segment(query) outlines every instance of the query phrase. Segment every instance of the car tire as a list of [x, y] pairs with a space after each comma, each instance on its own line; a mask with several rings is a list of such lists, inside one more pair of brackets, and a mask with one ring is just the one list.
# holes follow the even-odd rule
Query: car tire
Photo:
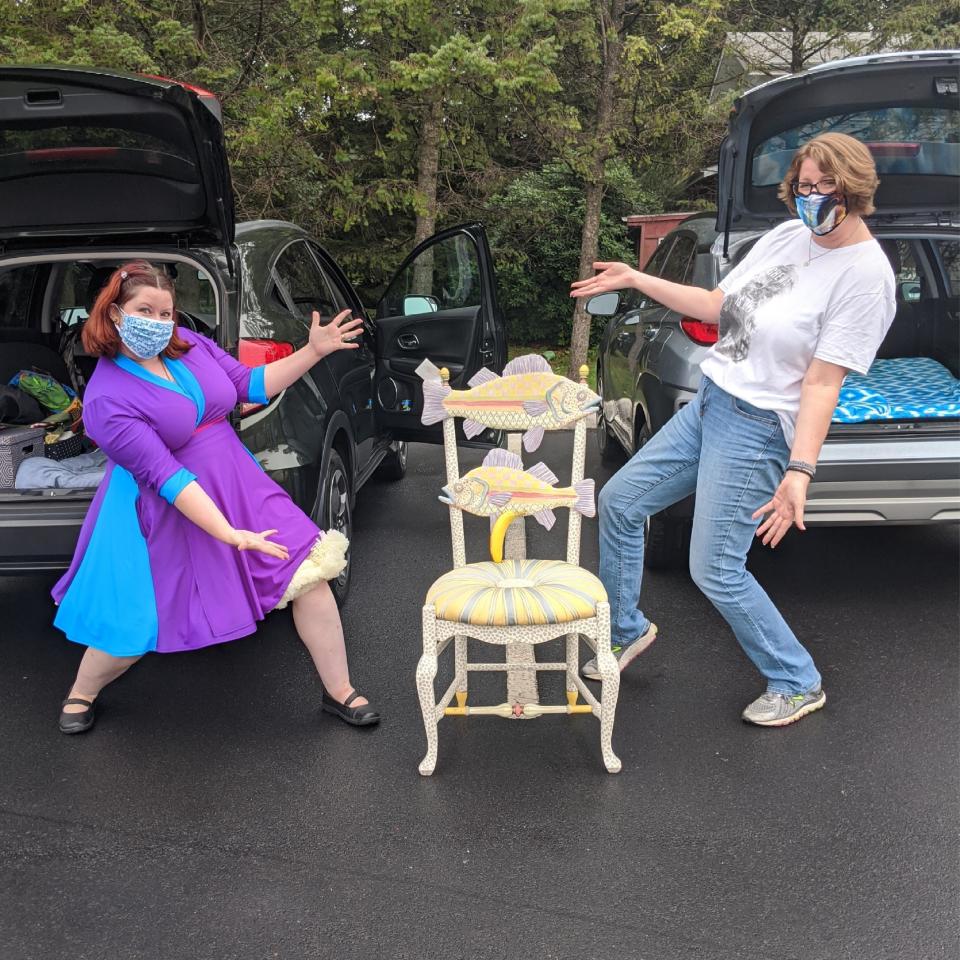
[[[644, 564], [648, 568], [654, 570], [675, 570], [688, 567], [688, 563], [691, 529], [691, 523], [688, 519], [671, 517], [660, 513], [647, 518], [645, 529]], [[637, 428], [636, 449], [638, 452], [650, 439], [652, 432], [648, 424], [645, 422]]]
[[644, 554], [644, 563], [647, 568], [654, 570], [675, 570], [687, 568], [689, 562], [691, 525], [689, 520], [671, 518], [662, 514], [658, 514], [647, 518]]
[[[598, 449], [602, 463], [608, 465], [615, 464], [623, 461], [623, 452], [617, 439], [610, 431], [604, 416], [602, 406], [597, 415], [597, 423], [596, 432]], [[597, 370], [597, 392], [603, 402], [603, 381], [599, 364]]]
[[404, 441], [394, 441], [391, 445], [389, 450], [377, 468], [376, 473], [377, 477], [386, 481], [395, 482], [403, 479], [406, 473], [408, 452], [408, 444]]
[[[331, 450], [326, 470], [321, 480], [319, 503], [319, 525], [324, 530], [335, 529], [352, 541], [351, 482], [347, 468], [340, 454], [335, 450]], [[352, 544], [347, 553], [347, 565], [336, 579], [328, 581], [338, 605], [342, 607], [345, 603], [348, 595], [350, 582]]]

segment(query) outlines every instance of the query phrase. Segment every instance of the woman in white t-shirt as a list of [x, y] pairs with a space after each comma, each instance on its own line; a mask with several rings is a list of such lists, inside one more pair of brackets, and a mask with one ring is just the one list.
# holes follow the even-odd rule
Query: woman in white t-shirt
[[[895, 314], [894, 277], [888, 261], [861, 217], [874, 212], [873, 198], [879, 180], [868, 148], [849, 136], [829, 132], [810, 141], [798, 150], [780, 187], [779, 197], [796, 217], [766, 233], [716, 290], [707, 290], [655, 278], [620, 263], [595, 263], [596, 276], [572, 284], [571, 296], [582, 297], [632, 287], [674, 311], [719, 326], [719, 340], [701, 364], [703, 379], [696, 400], [683, 407], [604, 487], [600, 495], [600, 575], [610, 599], [614, 650], [622, 670], [656, 638], [657, 627], [638, 609], [646, 518], [695, 492], [696, 496], [690, 555], [691, 576], [729, 623], [742, 647], [766, 679], [766, 691], [742, 711], [743, 720], [763, 726], [785, 726], [822, 707], [826, 699], [815, 663], [745, 565], [753, 535], [774, 548], [794, 524], [802, 530], [807, 490], [847, 371], [866, 373]], [[582, 668], [586, 677], [600, 678], [594, 659]]]

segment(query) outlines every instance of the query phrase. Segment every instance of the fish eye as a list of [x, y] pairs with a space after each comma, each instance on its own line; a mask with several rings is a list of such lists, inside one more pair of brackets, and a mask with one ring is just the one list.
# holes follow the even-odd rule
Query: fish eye
[[455, 492], [462, 492], [463, 488], [463, 484], [462, 483], [458, 483], [454, 485], [454, 488]]
[[584, 391], [579, 391], [577, 395], [577, 400], [580, 401], [584, 400], [586, 397], [586, 395]]

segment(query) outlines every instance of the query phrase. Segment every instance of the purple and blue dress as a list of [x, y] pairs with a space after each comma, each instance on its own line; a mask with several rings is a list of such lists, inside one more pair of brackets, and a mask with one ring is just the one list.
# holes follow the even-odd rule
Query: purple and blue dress
[[[266, 473], [242, 443], [227, 418], [238, 402], [266, 403], [263, 367], [247, 368], [203, 336], [181, 328], [178, 332], [192, 347], [180, 360], [164, 360], [174, 380], [162, 380], [123, 355], [100, 359], [83, 398], [85, 430], [108, 456], [108, 468], [84, 521], [71, 567], [51, 592], [59, 606], [54, 624], [73, 641], [119, 656], [184, 651], [233, 640], [255, 632], [258, 622], [284, 598], [289, 585], [322, 537], [320, 530]], [[240, 551], [208, 535], [172, 506], [178, 494], [196, 479], [234, 528], [255, 531], [277, 528], [275, 540], [289, 549], [286, 561], [253, 551]]]

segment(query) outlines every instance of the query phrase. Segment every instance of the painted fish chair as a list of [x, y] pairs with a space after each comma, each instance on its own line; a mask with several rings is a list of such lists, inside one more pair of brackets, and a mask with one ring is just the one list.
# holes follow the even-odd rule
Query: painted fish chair
[[[416, 670], [416, 680], [426, 733], [427, 751], [418, 768], [424, 777], [433, 774], [438, 758], [438, 722], [446, 716], [532, 717], [547, 714], [591, 714], [600, 720], [600, 747], [607, 772], [620, 772], [621, 762], [611, 747], [620, 676], [610, 645], [610, 613], [605, 590], [598, 578], [579, 566], [581, 515], [570, 509], [566, 560], [502, 560], [503, 520], [511, 509], [508, 501], [492, 515], [491, 561], [467, 564], [462, 509], [473, 512], [468, 506], [449, 505], [454, 569], [440, 576], [429, 589], [422, 611], [423, 651]], [[526, 704], [468, 705], [470, 672], [520, 670], [565, 672], [566, 703], [557, 705]], [[538, 644], [565, 636], [565, 660], [557, 662], [476, 663], [468, 661], [468, 639], [504, 646], [511, 644]], [[602, 681], [599, 701], [579, 676], [579, 639], [581, 635], [595, 652]], [[459, 478], [459, 467], [454, 418], [443, 421], [444, 448], [448, 486], [452, 487]], [[572, 485], [583, 479], [586, 444], [586, 420], [581, 416], [573, 428]], [[455, 677], [441, 697], [436, 701], [435, 681], [439, 655], [453, 642]], [[471, 420], [484, 424], [483, 414], [471, 413]], [[449, 383], [449, 372], [440, 370], [442, 385]], [[582, 366], [580, 383], [585, 386], [587, 368]]]

